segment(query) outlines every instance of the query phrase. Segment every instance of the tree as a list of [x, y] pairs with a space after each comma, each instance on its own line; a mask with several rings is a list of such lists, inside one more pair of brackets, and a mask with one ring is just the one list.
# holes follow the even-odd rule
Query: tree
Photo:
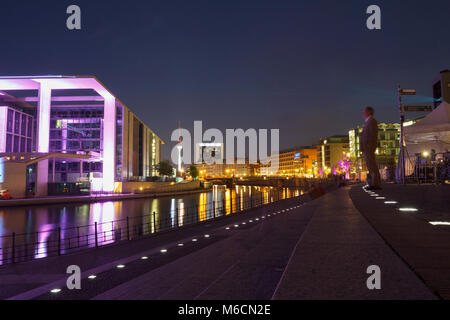
[[199, 174], [198, 168], [194, 165], [191, 165], [189, 169], [189, 173], [192, 178], [194, 179], [198, 178]]
[[173, 168], [169, 161], [168, 160], [164, 160], [157, 165], [157, 169], [160, 175], [165, 176], [172, 176], [173, 174]]

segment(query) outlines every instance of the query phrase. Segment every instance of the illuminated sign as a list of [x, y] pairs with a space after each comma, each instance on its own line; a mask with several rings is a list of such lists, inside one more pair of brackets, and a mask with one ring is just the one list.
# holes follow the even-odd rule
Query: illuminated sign
[[296, 153], [294, 156], [294, 160], [297, 160], [301, 158], [301, 153]]

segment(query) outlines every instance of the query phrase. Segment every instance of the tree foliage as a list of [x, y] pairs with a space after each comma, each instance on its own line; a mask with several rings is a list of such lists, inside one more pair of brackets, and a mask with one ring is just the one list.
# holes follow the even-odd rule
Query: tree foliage
[[194, 179], [198, 178], [199, 174], [198, 168], [194, 165], [191, 165], [189, 169], [189, 173], [192, 178]]
[[173, 174], [173, 167], [168, 160], [164, 160], [157, 165], [157, 169], [159, 173], [159, 175], [164, 176], [172, 176]]

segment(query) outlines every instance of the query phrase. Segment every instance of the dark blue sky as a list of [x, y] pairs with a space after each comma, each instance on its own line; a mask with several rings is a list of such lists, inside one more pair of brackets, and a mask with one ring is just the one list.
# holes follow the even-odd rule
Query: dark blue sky
[[[379, 121], [397, 121], [396, 84], [418, 89], [420, 95], [409, 102], [424, 102], [431, 94], [431, 82], [441, 70], [450, 68], [450, 1], [439, 0], [421, 1], [324, 1], [207, 0], [159, 1], [77, 1], [16, 1], [2, 0], [0, 4], [2, 37], [0, 55], [0, 75], [53, 74], [94, 74], [158, 134], [167, 142], [164, 153], [167, 159], [171, 148], [170, 134], [181, 118], [184, 127], [191, 128], [194, 120], [203, 120], [204, 128], [279, 128], [281, 148], [315, 143], [318, 138], [341, 133], [361, 123], [361, 110], [364, 105], [374, 105]], [[82, 31], [70, 31], [65, 27], [66, 9], [69, 4], [78, 4], [82, 11]], [[382, 8], [382, 31], [369, 31], [366, 27], [366, 8], [373, 3]]]

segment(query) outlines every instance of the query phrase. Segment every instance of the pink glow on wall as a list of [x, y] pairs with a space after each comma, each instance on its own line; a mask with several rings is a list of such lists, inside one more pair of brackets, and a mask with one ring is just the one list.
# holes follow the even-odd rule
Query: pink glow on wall
[[46, 82], [42, 81], [39, 92], [38, 113], [38, 152], [42, 152], [44, 153], [49, 152], [49, 144], [50, 122], [51, 94], [51, 88]]
[[103, 190], [103, 179], [101, 178], [93, 178], [90, 180], [91, 186], [91, 192], [99, 192]]
[[6, 152], [6, 134], [7, 116], [7, 107], [5, 106], [0, 106], [0, 152]]
[[116, 102], [114, 96], [104, 93], [105, 102], [104, 103], [104, 113], [103, 136], [103, 191], [108, 192], [113, 192], [114, 190], [115, 171], [116, 145]]
[[[38, 108], [37, 119], [38, 128], [37, 131], [37, 151], [46, 153], [49, 152], [50, 119], [51, 103], [52, 99], [51, 94], [52, 90], [63, 89], [94, 89], [102, 98], [95, 98], [96, 101], [104, 100], [103, 141], [103, 149], [102, 154], [103, 164], [102, 190], [106, 192], [113, 192], [114, 188], [116, 157], [116, 99], [95, 77], [87, 76], [26, 76], [24, 77], [0, 77], [0, 90], [39, 90], [39, 94], [37, 98], [34, 97], [30, 99], [36, 99]], [[95, 182], [97, 188], [100, 182]], [[80, 99], [74, 98], [74, 102]], [[55, 97], [56, 102], [59, 97]]]

